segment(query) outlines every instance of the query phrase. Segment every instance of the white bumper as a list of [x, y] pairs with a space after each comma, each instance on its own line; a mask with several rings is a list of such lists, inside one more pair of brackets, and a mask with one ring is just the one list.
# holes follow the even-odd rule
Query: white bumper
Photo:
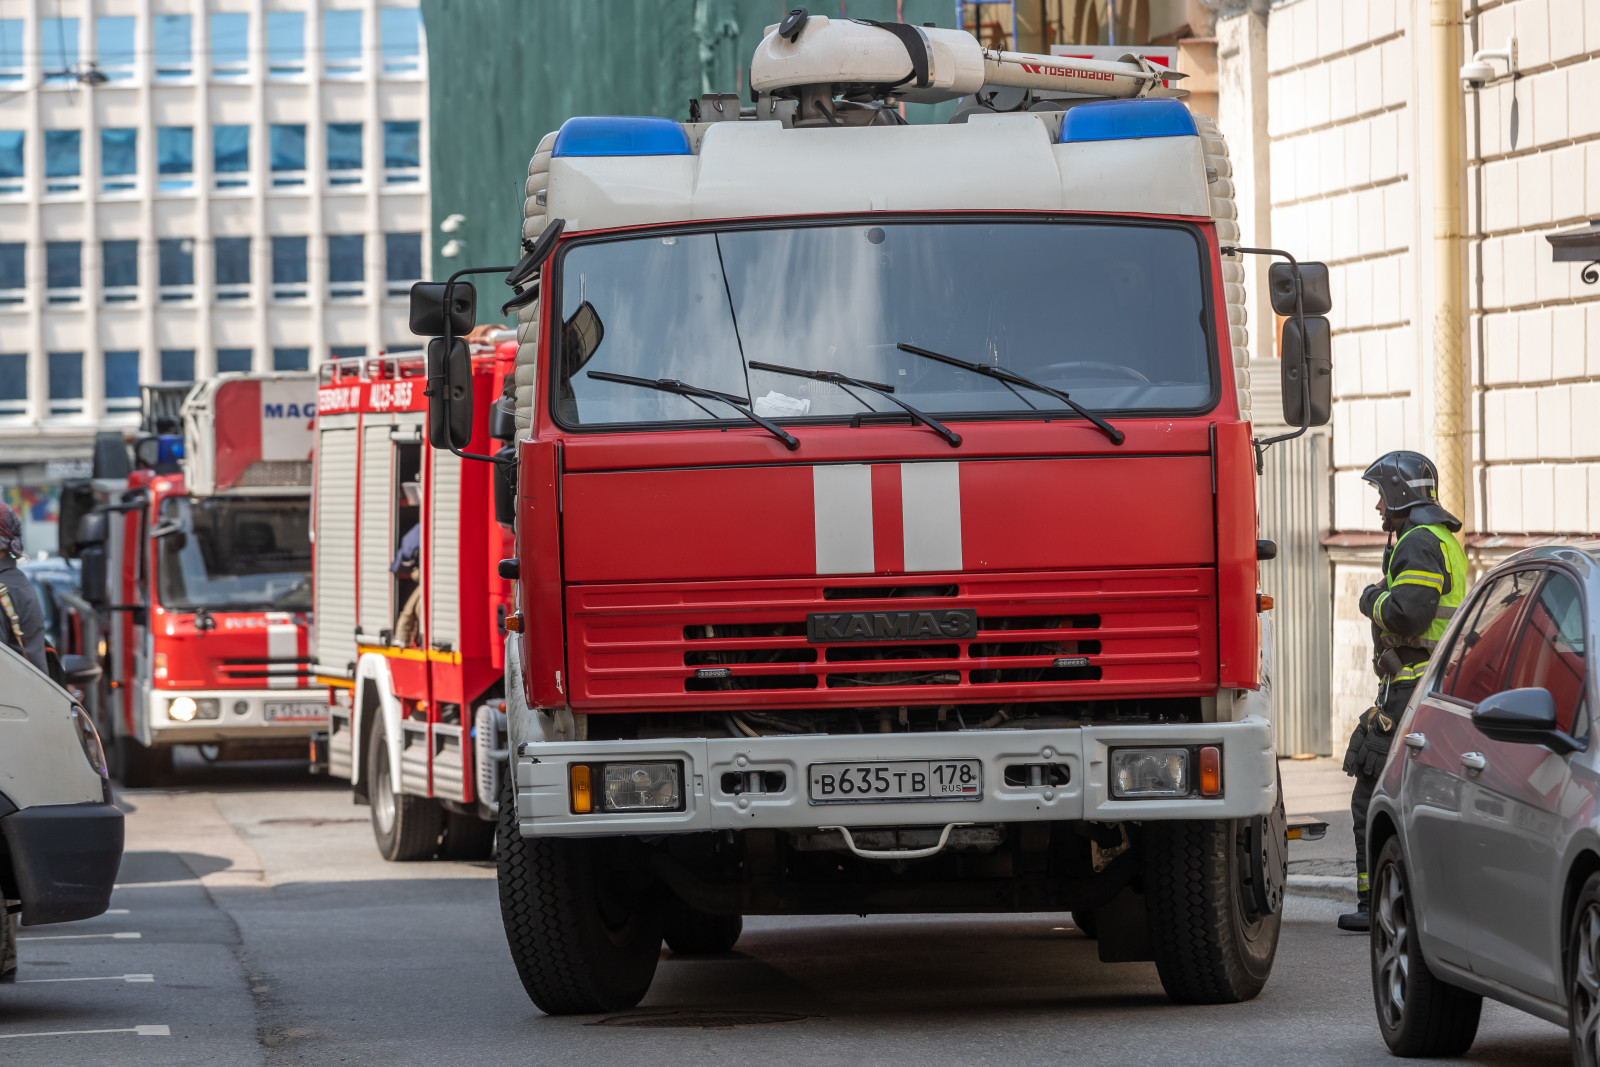
[[[250, 739], [269, 740], [306, 737], [314, 730], [326, 728], [326, 691], [316, 689], [261, 689], [175, 690], [147, 688], [143, 693], [151, 744], [191, 744]], [[174, 719], [167, 713], [171, 702], [179, 697], [188, 697], [195, 700], [214, 699], [219, 702], [220, 714], [216, 719], [195, 719], [185, 722]], [[322, 714], [316, 718], [268, 720], [265, 707], [271, 701], [321, 707]]]
[[[1239, 818], [1268, 813], [1277, 797], [1276, 758], [1269, 721], [1254, 717], [1235, 722], [1167, 725], [1102, 726], [1047, 730], [1004, 729], [927, 733], [525, 743], [514, 758], [520, 832], [527, 836], [594, 836], [678, 833], [750, 828], [797, 829], [824, 826], [902, 826], [1073, 820], [1131, 821]], [[813, 804], [807, 797], [807, 767], [815, 762], [974, 759], [983, 761], [983, 793], [978, 799]], [[1123, 800], [1111, 798], [1107, 781], [1110, 748], [1219, 745], [1223, 754], [1223, 797]], [[679, 759], [685, 768], [684, 811], [574, 814], [570, 811], [568, 768], [571, 763]], [[1018, 763], [1066, 765], [1070, 781], [1057, 787], [1006, 785], [1004, 767]], [[786, 784], [780, 793], [728, 794], [721, 787], [724, 774], [781, 771]]]

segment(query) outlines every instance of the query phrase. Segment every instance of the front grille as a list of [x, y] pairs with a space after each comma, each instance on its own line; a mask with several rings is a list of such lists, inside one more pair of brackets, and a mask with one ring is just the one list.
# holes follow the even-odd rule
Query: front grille
[[[664, 586], [575, 586], [568, 589], [573, 703], [586, 708], [628, 710], [913, 703], [918, 704], [1205, 694], [1216, 687], [1217, 661], [1213, 572], [1205, 567], [1152, 571], [929, 578], [924, 584], [885, 586], [881, 579], [740, 583], [680, 583]], [[945, 610], [976, 609], [977, 631], [966, 636], [831, 643], [807, 641], [806, 617], [811, 612]]]
[[216, 676], [220, 683], [234, 687], [268, 687], [272, 681], [281, 682], [287, 678], [308, 685], [316, 674], [309, 658], [293, 657], [224, 657], [217, 662]]

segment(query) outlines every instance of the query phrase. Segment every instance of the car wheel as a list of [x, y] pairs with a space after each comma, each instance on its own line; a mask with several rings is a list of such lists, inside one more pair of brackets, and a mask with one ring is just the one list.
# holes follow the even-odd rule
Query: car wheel
[[1580, 1067], [1597, 1067], [1600, 1063], [1600, 873], [1587, 879], [1574, 907], [1567, 948], [1569, 1024], [1573, 1062]]
[[1392, 1054], [1405, 1057], [1442, 1057], [1463, 1055], [1473, 1043], [1480, 1018], [1482, 997], [1455, 987], [1434, 976], [1422, 954], [1416, 922], [1416, 904], [1413, 899], [1398, 837], [1390, 837], [1384, 844], [1375, 866], [1371, 910], [1370, 950], [1374, 999], [1380, 1030]]

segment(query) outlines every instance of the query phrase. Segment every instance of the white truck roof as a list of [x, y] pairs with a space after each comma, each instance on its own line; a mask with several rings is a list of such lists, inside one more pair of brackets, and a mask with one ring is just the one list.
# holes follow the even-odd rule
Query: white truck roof
[[225, 373], [196, 384], [183, 402], [185, 487], [191, 495], [307, 495], [310, 490], [317, 396], [316, 374], [309, 372], [275, 372], [271, 373]]

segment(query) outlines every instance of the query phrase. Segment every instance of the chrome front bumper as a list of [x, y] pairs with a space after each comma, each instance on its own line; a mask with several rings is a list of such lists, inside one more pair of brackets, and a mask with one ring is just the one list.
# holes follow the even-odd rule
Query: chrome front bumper
[[[702, 832], [727, 829], [798, 829], [825, 826], [901, 826], [1072, 820], [1129, 821], [1241, 818], [1270, 812], [1277, 796], [1276, 758], [1269, 721], [1254, 717], [1235, 722], [1164, 725], [1101, 726], [1047, 730], [1002, 729], [920, 733], [525, 743], [513, 757], [520, 831], [526, 836], [597, 836]], [[807, 770], [812, 763], [888, 760], [948, 760], [981, 759], [984, 788], [979, 799], [838, 803], [813, 803], [808, 799]], [[1223, 795], [1218, 798], [1113, 800], [1107, 780], [1110, 748], [1221, 745], [1223, 757]], [[684, 811], [572, 814], [568, 772], [571, 763], [680, 760], [684, 769]], [[1011, 786], [1004, 781], [1008, 764], [1064, 764], [1070, 775], [1065, 785]], [[785, 777], [780, 792], [734, 794], [722, 790], [723, 776], [776, 771]]]

